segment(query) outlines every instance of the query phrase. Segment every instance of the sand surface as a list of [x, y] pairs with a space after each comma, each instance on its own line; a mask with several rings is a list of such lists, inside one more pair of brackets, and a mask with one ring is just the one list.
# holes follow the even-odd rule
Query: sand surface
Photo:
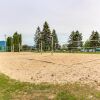
[[53, 55], [52, 55], [49, 53], [42, 54], [42, 55], [38, 53], [31, 53], [25, 52], [27, 53], [21, 52], [23, 53], [0, 53], [0, 72], [5, 74], [14, 79], [26, 82], [39, 83], [43, 82], [56, 83], [66, 83], [71, 82], [71, 83], [75, 82], [88, 83], [100, 83], [100, 55], [98, 54], [77, 54], [61, 53], [57, 53]]

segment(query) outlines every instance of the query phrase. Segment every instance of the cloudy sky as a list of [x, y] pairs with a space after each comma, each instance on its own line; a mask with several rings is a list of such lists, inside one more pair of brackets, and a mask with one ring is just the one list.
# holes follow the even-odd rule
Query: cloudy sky
[[0, 0], [0, 40], [3, 40], [4, 38], [4, 34], [8, 35], [7, 36], [11, 35], [16, 31], [17, 31], [23, 35], [23, 44], [26, 44], [33, 45], [33, 39], [35, 31], [38, 25], [42, 28], [44, 21], [47, 21], [49, 24], [51, 29], [56, 29], [59, 38], [59, 42], [63, 44], [64, 43], [66, 43], [69, 35], [71, 31], [75, 30], [79, 30], [82, 34], [83, 32], [83, 38], [84, 40], [88, 39], [89, 35], [90, 35], [92, 30], [96, 30], [100, 32], [100, 0]]

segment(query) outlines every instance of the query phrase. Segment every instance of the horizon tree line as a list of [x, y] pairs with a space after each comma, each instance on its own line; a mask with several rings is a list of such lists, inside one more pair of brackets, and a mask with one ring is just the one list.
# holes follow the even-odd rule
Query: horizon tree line
[[[97, 49], [95, 48], [100, 47], [100, 34], [96, 31], [92, 31], [92, 33], [88, 40], [86, 42], [85, 40], [85, 44], [82, 40], [83, 39], [82, 32], [81, 34], [78, 30], [76, 31], [72, 31], [69, 37], [69, 39], [66, 43], [66, 44], [61, 47], [63, 47], [67, 49], [69, 51], [73, 51], [71, 52], [79, 50], [83, 48], [88, 49], [86, 50], [91, 49]], [[45, 22], [43, 26], [43, 30], [41, 31], [39, 26], [36, 31], [34, 41], [35, 39], [35, 46], [39, 52], [41, 49], [41, 41], [42, 43], [42, 47], [43, 51], [50, 51], [52, 47], [51, 48], [52, 44], [51, 46], [52, 42], [52, 38], [50, 38], [52, 35], [53, 39], [53, 47], [54, 51], [59, 49], [60, 45], [58, 42], [58, 39], [56, 31], [54, 29], [51, 33], [51, 31], [47, 22]]]
[[[84, 44], [82, 40], [83, 39], [82, 32], [81, 34], [78, 30], [76, 31], [72, 31], [69, 37], [68, 41], [66, 41], [66, 44], [62, 46], [62, 49], [59, 43], [58, 37], [55, 29], [51, 30], [48, 23], [46, 21], [43, 25], [43, 29], [42, 29], [38, 26], [35, 33], [34, 37], [35, 45], [34, 45], [36, 49], [38, 52], [43, 51], [53, 51], [51, 52], [58, 50], [63, 49], [63, 47], [69, 51], [76, 51], [81, 49], [84, 48], [88, 50], [92, 48], [93, 49], [100, 48], [100, 34], [96, 31], [92, 31], [92, 33], [87, 41], [86, 40]], [[7, 44], [6, 42], [7, 47], [7, 51], [12, 51], [17, 52], [22, 50], [22, 35], [17, 32], [15, 32], [13, 36], [7, 37]], [[24, 48], [25, 50], [26, 45]]]

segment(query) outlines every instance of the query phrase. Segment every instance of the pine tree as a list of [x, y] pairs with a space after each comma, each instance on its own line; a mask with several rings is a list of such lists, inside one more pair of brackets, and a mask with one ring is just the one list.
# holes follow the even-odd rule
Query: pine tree
[[91, 50], [90, 41], [88, 40], [84, 42], [86, 43], [83, 45], [84, 49], [88, 51], [88, 53], [90, 48]]
[[40, 50], [40, 46], [41, 38], [41, 31], [39, 25], [36, 31], [34, 39], [35, 42], [35, 46], [38, 51]]
[[47, 22], [45, 22], [43, 26], [43, 30], [41, 31], [40, 32], [40, 27], [37, 28], [34, 39], [35, 43], [35, 47], [36, 47], [38, 51], [43, 51], [41, 50], [45, 51], [49, 51], [53, 49], [54, 50], [56, 50], [57, 49], [59, 45], [58, 44], [58, 38], [55, 30], [51, 31], [53, 32], [51, 33], [49, 26]]
[[78, 32], [80, 31], [78, 31], [74, 32], [73, 30], [69, 38], [68, 45], [68, 49], [71, 50], [76, 50], [80, 47], [82, 47], [82, 34]]
[[55, 30], [53, 29], [52, 33], [53, 37], [53, 46], [54, 50], [58, 49], [58, 38]]
[[93, 31], [91, 35], [89, 40], [90, 42], [90, 46], [94, 48], [99, 47], [100, 47], [100, 36], [98, 32], [97, 31], [95, 32]]
[[45, 22], [43, 26], [43, 31], [42, 32], [43, 36], [42, 34], [43, 38], [43, 50], [46, 51], [50, 50], [51, 46], [51, 32], [49, 26], [47, 22]]

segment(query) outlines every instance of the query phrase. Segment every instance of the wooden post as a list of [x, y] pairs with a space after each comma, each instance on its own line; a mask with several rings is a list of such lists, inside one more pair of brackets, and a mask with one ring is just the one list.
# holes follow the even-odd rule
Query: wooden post
[[41, 55], [42, 53], [42, 39], [41, 41]]
[[53, 40], [53, 34], [51, 35], [52, 41], [51, 45], [52, 49], [51, 53], [53, 56], [53, 43], [54, 45]]
[[20, 42], [19, 44], [19, 53], [20, 51]]
[[13, 45], [13, 53], [14, 51], [14, 43]]
[[40, 38], [41, 42], [40, 47], [41, 45], [41, 56], [42, 54], [42, 34], [40, 32]]

